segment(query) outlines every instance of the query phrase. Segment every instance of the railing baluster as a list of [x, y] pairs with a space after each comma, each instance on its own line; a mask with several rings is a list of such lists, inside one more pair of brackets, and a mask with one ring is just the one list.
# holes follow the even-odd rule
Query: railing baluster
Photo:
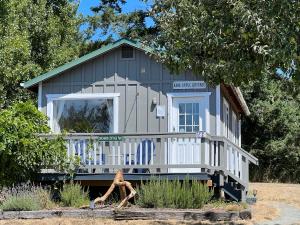
[[90, 142], [87, 142], [87, 146], [88, 156], [88, 165], [91, 166], [91, 151], [90, 146], [92, 146], [88, 143]]
[[67, 150], [67, 158], [69, 159], [70, 158], [71, 144], [71, 140], [67, 140], [66, 144]]
[[135, 139], [134, 146], [134, 164], [137, 165], [137, 139]]
[[103, 154], [103, 146], [102, 148], [103, 142], [100, 142], [98, 146], [99, 148], [99, 165], [102, 165], [103, 164], [102, 160]]
[[211, 166], [215, 166], [215, 161], [214, 163], [215, 158], [214, 149], [215, 151], [214, 146], [214, 142], [212, 141], [210, 141], [211, 149]]
[[148, 165], [148, 156], [149, 152], [148, 145], [148, 140], [145, 140], [145, 165]]
[[116, 145], [118, 157], [118, 165], [121, 165], [121, 155], [120, 142], [115, 142], [117, 146]]
[[126, 156], [127, 152], [126, 148], [127, 146], [127, 142], [128, 144], [127, 138], [125, 142], [123, 142], [123, 165], [126, 165], [126, 161], [127, 155]]
[[150, 156], [151, 154], [150, 164], [153, 165], [154, 157], [154, 143], [152, 138], [151, 141], [151, 152]]
[[82, 149], [83, 153], [82, 151], [83, 158], [83, 161], [82, 161], [85, 166], [86, 162], [86, 140], [83, 141], [82, 139], [82, 143], [80, 140], [79, 145], [79, 149], [81, 149], [81, 142], [82, 144]]
[[215, 141], [216, 149], [216, 166], [220, 166], [219, 163], [219, 142], [217, 141]]
[[96, 158], [97, 154], [97, 144], [96, 140], [93, 140], [93, 154], [94, 152], [93, 157], [94, 165], [98, 164], [97, 163], [97, 156]]
[[238, 152], [236, 148], [235, 150], [235, 176], [239, 177], [238, 176], [239, 168], [238, 169], [239, 164], [238, 160], [239, 156], [238, 158]]
[[242, 169], [243, 171], [242, 164], [242, 155], [243, 154], [239, 153], [239, 178], [242, 179], [243, 179], [242, 173], [243, 175], [242, 171], [243, 173]]
[[142, 165], [142, 146], [143, 148], [142, 143], [140, 143], [139, 146], [139, 151], [140, 149], [139, 154], [140, 159], [139, 162], [140, 160], [140, 165]]
[[75, 142], [73, 139], [72, 144], [72, 151], [71, 149], [72, 153], [71, 154], [73, 158], [75, 155], [75, 149], [76, 151], [75, 146]]
[[133, 139], [129, 139], [127, 145], [128, 143], [129, 158], [128, 156], [129, 164], [130, 166], [131, 164], [132, 158], [132, 154], [131, 156], [132, 152], [131, 150], [132, 144], [131, 142], [135, 140]]
[[168, 139], [166, 138], [164, 138], [162, 139], [164, 143], [163, 142], [164, 148], [163, 146], [164, 150], [164, 164], [167, 165], [168, 163]]
[[115, 165], [115, 144], [116, 143], [112, 142], [112, 165]]

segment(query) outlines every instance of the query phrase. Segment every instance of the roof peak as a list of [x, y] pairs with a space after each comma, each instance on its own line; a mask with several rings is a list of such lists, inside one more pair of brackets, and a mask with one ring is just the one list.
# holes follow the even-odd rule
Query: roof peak
[[122, 38], [115, 41], [89, 53], [71, 61], [64, 64], [52, 70], [38, 76], [26, 82], [22, 83], [21, 82], [21, 86], [25, 88], [29, 88], [35, 86], [40, 82], [47, 80], [56, 76], [62, 73], [63, 72], [83, 63], [97, 57], [110, 51], [124, 44], [126, 44], [146, 52], [150, 52], [152, 49], [148, 47], [143, 45], [142, 43], [137, 40], [132, 40], [128, 38]]

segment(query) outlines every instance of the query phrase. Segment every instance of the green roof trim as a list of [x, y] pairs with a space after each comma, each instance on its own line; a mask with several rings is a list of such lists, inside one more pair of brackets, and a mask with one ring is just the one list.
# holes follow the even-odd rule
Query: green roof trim
[[149, 47], [143, 45], [140, 42], [127, 39], [119, 39], [119, 40], [115, 42], [105, 46], [81, 57], [69, 62], [54, 69], [48, 72], [34, 78], [26, 82], [21, 84], [21, 86], [25, 88], [29, 88], [38, 84], [38, 83], [48, 79], [52, 78], [65, 71], [71, 68], [81, 64], [96, 57], [105, 53], [120, 46], [125, 44], [147, 52], [151, 52], [154, 50]]

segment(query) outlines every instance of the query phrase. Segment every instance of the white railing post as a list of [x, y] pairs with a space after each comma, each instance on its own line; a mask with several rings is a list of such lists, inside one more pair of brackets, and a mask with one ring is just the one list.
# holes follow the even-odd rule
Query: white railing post
[[219, 142], [217, 141], [215, 141], [216, 151], [216, 166], [219, 166]]
[[94, 152], [93, 157], [94, 165], [98, 164], [97, 163], [97, 158], [96, 160], [97, 156], [96, 158], [97, 154], [97, 143], [95, 139], [93, 142], [93, 154]]
[[242, 179], [243, 179], [243, 175], [242, 160], [242, 155], [243, 154], [239, 153], [239, 178]]

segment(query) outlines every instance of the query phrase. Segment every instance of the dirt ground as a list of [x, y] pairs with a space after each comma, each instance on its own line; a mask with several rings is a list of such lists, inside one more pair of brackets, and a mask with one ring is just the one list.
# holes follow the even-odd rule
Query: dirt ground
[[[283, 204], [287, 206], [292, 207], [296, 210], [296, 213], [300, 212], [300, 184], [291, 184], [269, 183], [251, 183], [249, 188], [250, 192], [254, 189], [257, 190], [257, 196], [258, 202], [252, 207], [253, 213], [253, 219], [245, 223], [241, 221], [239, 224], [278, 224], [277, 220], [280, 218], [287, 219], [285, 218], [281, 217], [285, 215], [281, 215], [283, 210], [279, 206]], [[85, 219], [63, 218], [51, 218], [53, 219], [31, 220], [6, 220], [0, 221], [0, 225], [72, 225], [116, 225], [123, 225], [127, 224], [132, 225], [138, 224], [139, 225], [166, 225], [170, 224], [174, 225], [185, 224], [196, 224], [193, 222], [189, 222], [185, 223], [177, 221], [166, 221], [162, 222], [156, 221], [115, 221], [107, 219]], [[300, 220], [291, 222], [291, 224], [300, 224]], [[291, 215], [286, 215], [288, 219], [293, 219]], [[200, 224], [212, 224], [208, 222], [204, 222]], [[285, 222], [279, 224], [290, 224]], [[280, 221], [285, 221], [287, 220], [278, 220]]]
[[[262, 223], [268, 223], [275, 220], [279, 217], [286, 216], [293, 220], [293, 216], [298, 218], [299, 215], [282, 215], [282, 205], [294, 208], [300, 213], [300, 184], [293, 184], [271, 183], [251, 183], [249, 187], [249, 191], [257, 190], [257, 203], [252, 207], [253, 213], [253, 218], [252, 222], [261, 224]], [[292, 222], [294, 224], [300, 224], [300, 220]]]

